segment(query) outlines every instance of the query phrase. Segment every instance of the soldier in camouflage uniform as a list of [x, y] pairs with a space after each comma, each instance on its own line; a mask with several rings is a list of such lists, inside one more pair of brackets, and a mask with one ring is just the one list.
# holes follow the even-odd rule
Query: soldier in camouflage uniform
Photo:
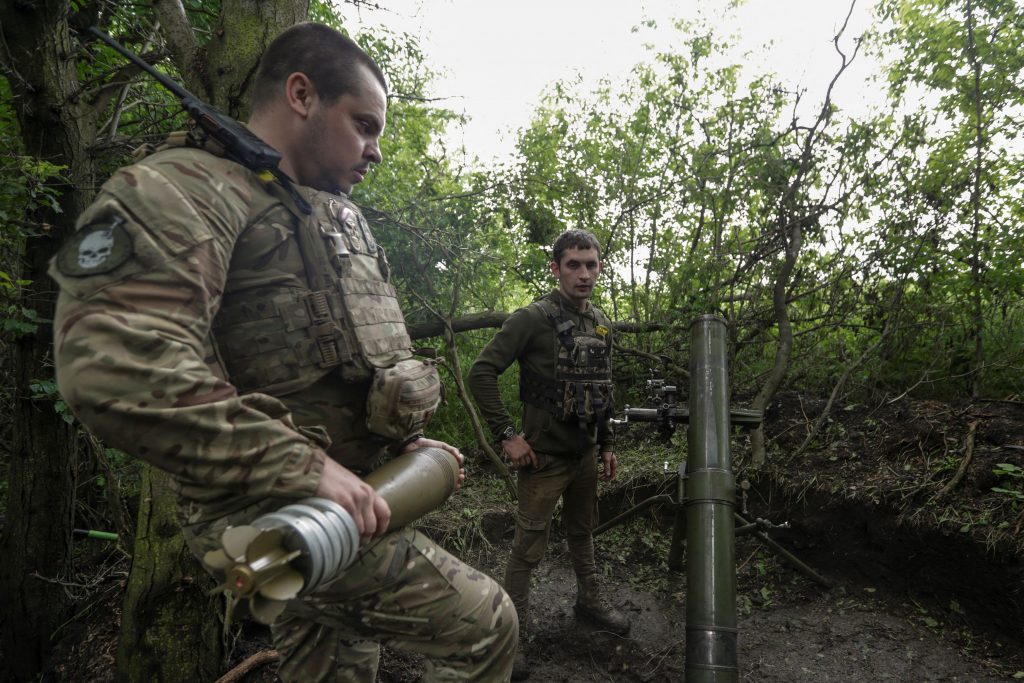
[[[612, 480], [617, 466], [609, 420], [612, 414], [610, 321], [589, 299], [600, 270], [600, 247], [591, 232], [569, 229], [554, 242], [551, 271], [558, 280], [558, 290], [512, 314], [474, 362], [469, 375], [469, 386], [512, 468], [518, 472], [518, 506], [516, 532], [503, 583], [517, 609], [522, 630], [527, 625], [531, 572], [542, 558], [549, 539], [552, 516], [558, 499], [563, 499], [562, 516], [578, 587], [575, 613], [619, 634], [628, 633], [629, 621], [604, 601], [599, 587], [592, 533], [596, 517], [597, 480]], [[523, 403], [523, 434], [518, 433], [501, 399], [497, 379], [514, 362], [519, 362], [520, 396]], [[527, 662], [521, 647], [512, 676], [514, 680], [528, 676]], [[600, 477], [596, 460], [603, 464]]]
[[[302, 24], [285, 31], [268, 47], [256, 78], [249, 129], [283, 154], [280, 168], [295, 184], [260, 174], [222, 156], [222, 150], [198, 133], [179, 135], [142, 161], [115, 173], [80, 219], [77, 233], [55, 257], [50, 272], [60, 286], [54, 337], [60, 389], [77, 417], [100, 438], [172, 474], [185, 536], [197, 558], [217, 546], [223, 530], [310, 495], [332, 499], [352, 514], [364, 541], [355, 563], [341, 577], [290, 603], [272, 628], [284, 681], [374, 681], [381, 643], [427, 655], [428, 681], [501, 681], [510, 678], [519, 625], [511, 601], [495, 581], [464, 564], [412, 528], [388, 531], [389, 505], [358, 477], [395, 452], [432, 444], [462, 458], [453, 446], [423, 438], [418, 432], [437, 406], [437, 372], [413, 357], [384, 254], [348, 193], [381, 158], [377, 142], [385, 123], [387, 90], [381, 70], [352, 41], [324, 25]], [[393, 416], [375, 412], [371, 398], [384, 370], [411, 373], [412, 394], [428, 397]]]

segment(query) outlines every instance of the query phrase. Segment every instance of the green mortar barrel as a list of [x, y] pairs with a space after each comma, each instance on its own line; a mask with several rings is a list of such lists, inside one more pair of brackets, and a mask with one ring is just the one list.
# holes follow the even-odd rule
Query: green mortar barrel
[[730, 418], [725, 319], [705, 314], [691, 323], [691, 338], [688, 447], [689, 472], [685, 483], [687, 555], [686, 651], [685, 678], [687, 683], [734, 683], [738, 681], [737, 650], [736, 581], [734, 533], [735, 480], [731, 468], [729, 443]]

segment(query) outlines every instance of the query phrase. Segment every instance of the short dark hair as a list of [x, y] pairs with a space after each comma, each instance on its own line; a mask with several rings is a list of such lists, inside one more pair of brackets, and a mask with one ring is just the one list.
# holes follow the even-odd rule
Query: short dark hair
[[387, 94], [387, 85], [383, 74], [373, 59], [350, 38], [330, 27], [312, 22], [303, 22], [286, 29], [271, 42], [262, 56], [254, 82], [251, 104], [251, 110], [257, 111], [272, 103], [279, 95], [281, 87], [292, 73], [300, 72], [308, 76], [325, 104], [330, 104], [345, 94], [359, 95], [364, 76], [357, 67], [362, 65], [374, 76]]
[[556, 239], [552, 248], [554, 262], [560, 266], [562, 257], [567, 249], [574, 248], [584, 249], [591, 248], [595, 249], [598, 253], [598, 257], [600, 260], [601, 249], [596, 237], [588, 231], [577, 229], [569, 229], [560, 234]]

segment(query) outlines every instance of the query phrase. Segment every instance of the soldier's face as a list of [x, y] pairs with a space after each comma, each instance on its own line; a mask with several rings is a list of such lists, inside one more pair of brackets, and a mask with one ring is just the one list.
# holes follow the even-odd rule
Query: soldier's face
[[325, 105], [318, 100], [315, 111], [311, 112], [307, 125], [302, 154], [307, 158], [298, 161], [306, 177], [296, 178], [300, 183], [321, 190], [349, 194], [354, 185], [362, 181], [369, 171], [371, 164], [380, 163], [382, 159], [378, 142], [385, 125], [387, 103], [384, 89], [367, 69], [363, 68], [363, 85], [357, 94], [345, 94], [332, 103]]
[[598, 251], [593, 248], [582, 248], [572, 247], [563, 252], [560, 263], [551, 262], [551, 270], [558, 280], [561, 294], [580, 307], [590, 297], [600, 271], [600, 263]]

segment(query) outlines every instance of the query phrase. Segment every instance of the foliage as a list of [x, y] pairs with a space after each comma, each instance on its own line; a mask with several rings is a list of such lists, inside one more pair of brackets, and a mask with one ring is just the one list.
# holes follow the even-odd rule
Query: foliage
[[1019, 266], [1024, 255], [1024, 244], [1020, 239], [1020, 147], [1016, 143], [1020, 130], [1020, 108], [1024, 103], [1024, 13], [1018, 3], [1001, 0], [885, 0], [879, 4], [879, 16], [884, 20], [879, 49], [895, 53], [887, 75], [895, 111], [903, 111], [903, 121], [894, 129], [910, 163], [882, 191], [900, 197], [904, 208], [895, 227], [919, 240], [911, 314], [926, 334], [914, 333], [914, 344], [906, 350], [918, 358], [908, 368], [928, 382], [936, 375], [947, 377], [953, 390], [969, 385], [976, 395], [988, 379], [987, 390], [999, 393], [1015, 389], [1001, 370], [1019, 359], [1022, 330], [1019, 323], [1024, 276]]
[[997, 476], [1004, 477], [1007, 482], [1011, 482], [1015, 484], [1014, 488], [993, 487], [992, 491], [1002, 494], [1019, 503], [1024, 502], [1024, 468], [1008, 463], [999, 463], [993, 471]]
[[[850, 368], [846, 392], [951, 396], [969, 389], [973, 377], [985, 377], [982, 389], [999, 395], [1021, 390], [1024, 341], [1020, 240], [1019, 157], [1008, 145], [1019, 127], [1012, 104], [1020, 92], [1015, 39], [1021, 12], [1011, 4], [987, 1], [978, 12], [979, 56], [985, 63], [982, 95], [992, 126], [985, 142], [980, 195], [964, 184], [973, 171], [962, 159], [972, 146], [963, 10], [938, 10], [939, 2], [881, 2], [873, 46], [891, 65], [884, 75], [891, 87], [891, 106], [864, 120], [852, 120], [826, 104], [817, 123], [791, 117], [800, 96], [771, 75], [753, 77], [726, 56], [731, 46], [707, 26], [680, 24], [677, 48], [637, 66], [626, 84], [605, 83], [586, 93], [574, 81], [551, 84], [530, 125], [519, 132], [517, 159], [504, 167], [467, 172], [457, 152], [443, 147], [444, 133], [460, 119], [429, 101], [432, 75], [414, 39], [381, 31], [358, 37], [386, 68], [393, 91], [383, 149], [386, 161], [356, 190], [388, 251], [410, 323], [487, 310], [513, 310], [549, 289], [546, 248], [563, 228], [580, 227], [594, 231], [602, 242], [606, 268], [596, 301], [617, 320], [659, 326], [640, 335], [619, 335], [619, 403], [643, 401], [639, 388], [651, 372], [685, 382], [674, 369], [687, 367], [686, 327], [694, 315], [715, 310], [728, 318], [735, 356], [732, 365], [735, 394], [750, 397], [776, 360], [779, 331], [771, 296], [791, 239], [783, 228], [799, 220], [803, 245], [785, 293], [795, 346], [786, 381], [807, 390], [829, 391], [841, 370]], [[464, 444], [472, 435], [453, 402], [436, 417], [434, 428]], [[490, 334], [463, 333], [457, 349], [464, 372]], [[908, 107], [910, 90], [924, 86], [948, 90], [935, 104]], [[971, 237], [971, 203], [986, 211], [979, 235]], [[506, 372], [501, 387], [515, 407], [515, 377]], [[946, 36], [930, 45], [931, 22]], [[974, 357], [977, 338], [984, 339], [980, 364]], [[945, 65], [946, 79], [935, 77], [935, 63]]]
[[55, 380], [49, 379], [37, 379], [30, 382], [29, 388], [33, 391], [31, 398], [34, 400], [43, 400], [52, 402], [54, 405], [54, 409], [66, 423], [70, 424], [74, 423], [74, 418], [67, 403], [61, 396]]
[[60, 186], [65, 182], [65, 166], [24, 154], [14, 113], [10, 104], [9, 89], [6, 81], [0, 78], [0, 136], [0, 174], [5, 180], [0, 186], [0, 338], [9, 339], [35, 332], [41, 323], [47, 323], [23, 297], [23, 291], [33, 282], [23, 277], [23, 267], [18, 255], [24, 247], [26, 239], [47, 233], [49, 225], [32, 220], [42, 209], [57, 214], [62, 212], [58, 199]]

